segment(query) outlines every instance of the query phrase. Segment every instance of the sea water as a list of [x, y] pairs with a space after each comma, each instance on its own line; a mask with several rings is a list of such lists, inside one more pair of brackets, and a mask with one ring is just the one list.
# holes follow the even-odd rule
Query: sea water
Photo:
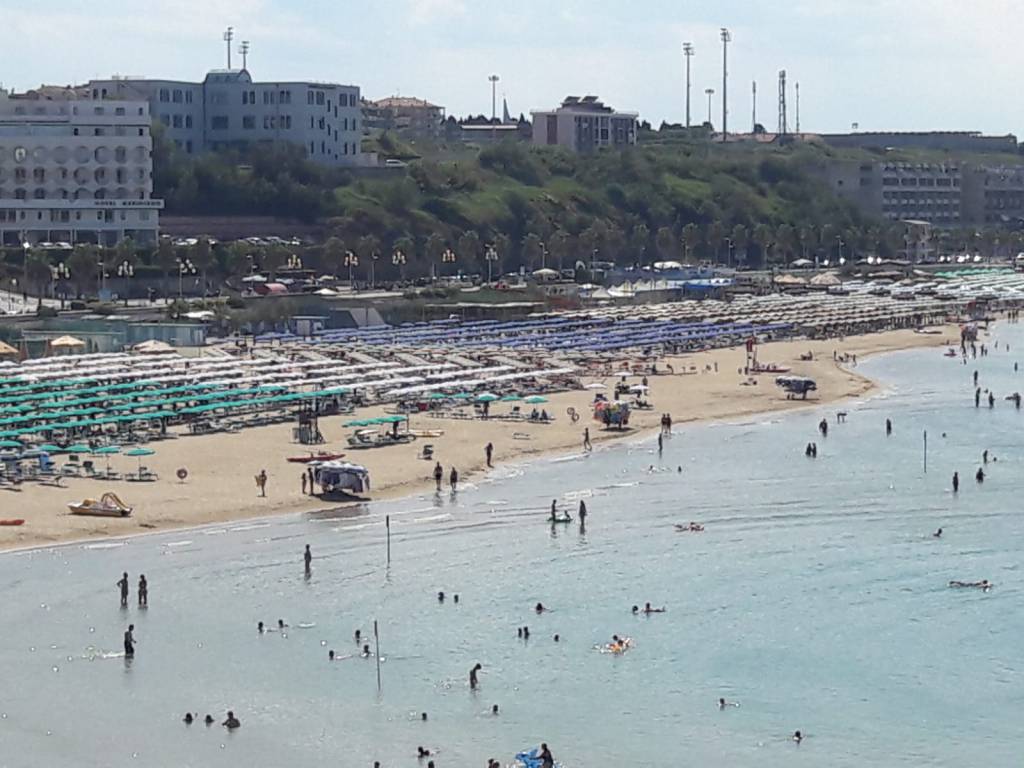
[[[859, 403], [676, 429], [660, 456], [652, 439], [559, 460], [505, 468], [459, 491], [326, 513], [15, 553], [0, 557], [4, 623], [0, 643], [0, 766], [371, 766], [415, 766], [418, 745], [436, 751], [437, 766], [484, 766], [489, 756], [507, 762], [517, 750], [545, 741], [567, 766], [913, 766], [1018, 765], [1024, 740], [1024, 642], [1021, 482], [1023, 414], [1002, 397], [1024, 386], [1012, 363], [1024, 344], [1020, 326], [999, 327], [1000, 349], [965, 366], [932, 348], [864, 361], [857, 370], [882, 382], [881, 393]], [[122, 572], [147, 575], [151, 607], [119, 609], [116, 583]], [[581, 497], [590, 509], [586, 529], [544, 523], [552, 498], [574, 509]], [[373, 622], [378, 621], [382, 664], [368, 658], [326, 659], [331, 648], [343, 657], [356, 655], [355, 628], [374, 649]], [[229, 708], [243, 721], [239, 731], [180, 722], [186, 710], [221, 719]], [[974, 408], [971, 372], [996, 393], [996, 408]], [[614, 634], [633, 638], [633, 648], [621, 656], [597, 651]], [[131, 663], [116, 655], [129, 622], [139, 642]], [[947, 588], [950, 579], [995, 581], [993, 591]], [[995, 457], [981, 486], [973, 479], [985, 448]], [[649, 601], [668, 612], [639, 618], [629, 608]], [[311, 579], [303, 578], [302, 551], [308, 542], [314, 555]], [[290, 625], [285, 632], [257, 633], [258, 620], [273, 627], [281, 617]], [[674, 523], [702, 522], [704, 533], [676, 533]], [[468, 671], [481, 662], [480, 689], [469, 690]], [[385, 515], [391, 515], [391, 565], [386, 564]], [[654, 379], [653, 400], [660, 388], [687, 384]], [[818, 459], [803, 456], [809, 441], [818, 442]], [[950, 492], [952, 472], [961, 473], [960, 494]], [[823, 416], [831, 424], [827, 438], [816, 431]], [[799, 746], [788, 738], [798, 728], [807, 736]], [[719, 696], [741, 706], [718, 710]], [[538, 600], [552, 610], [535, 615]]]

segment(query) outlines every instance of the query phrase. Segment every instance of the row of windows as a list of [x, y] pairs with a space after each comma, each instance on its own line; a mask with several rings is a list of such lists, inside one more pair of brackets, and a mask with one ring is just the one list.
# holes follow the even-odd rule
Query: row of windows
[[[74, 221], [81, 221], [83, 217], [83, 211], [51, 210], [49, 218], [50, 222], [61, 223], [68, 223], [72, 220], [70, 213], [74, 213]], [[0, 223], [22, 221], [26, 220], [27, 212], [22, 210], [0, 209]], [[115, 221], [115, 211], [111, 210], [96, 211], [96, 220], [105, 223], [111, 223]], [[149, 221], [152, 213], [148, 210], [138, 210], [138, 217], [140, 221]], [[120, 221], [127, 221], [127, 211], [120, 211]], [[43, 221], [43, 211], [38, 211], [35, 216], [38, 221]]]
[[[93, 149], [86, 146], [78, 146], [73, 150], [66, 146], [46, 147], [38, 146], [29, 150], [22, 147], [15, 147], [12, 151], [0, 146], [0, 162], [12, 157], [18, 165], [12, 170], [16, 176], [24, 176], [28, 171], [22, 164], [28, 162], [43, 163], [50, 159], [62, 165], [73, 159], [76, 164], [83, 165], [93, 161], [103, 164], [113, 161], [122, 164], [129, 162], [140, 163], [146, 162], [150, 156], [150, 149], [142, 145], [131, 148], [120, 146], [113, 148], [102, 146]], [[5, 177], [7, 170], [0, 164], [0, 180]]]
[[[93, 192], [84, 188], [79, 188], [72, 193], [65, 189], [60, 190], [59, 194], [48, 195], [45, 189], [37, 188], [32, 191], [31, 199], [39, 200], [56, 199], [67, 200], [94, 199], [98, 200], [107, 199], [146, 199], [146, 191], [138, 188], [134, 192], [124, 187], [120, 187], [115, 190], [98, 189]], [[14, 189], [13, 199], [24, 201], [30, 199], [28, 191], [22, 188]], [[0, 199], [7, 198], [9, 194], [4, 190], [0, 188]]]
[[[278, 91], [272, 90], [262, 90], [262, 103], [265, 105], [271, 105], [277, 103], [284, 105], [291, 104], [291, 90], [282, 89]], [[242, 105], [255, 105], [257, 102], [255, 89], [251, 89], [242, 91]]]
[[926, 177], [921, 178], [915, 177], [883, 177], [883, 186], [922, 187], [960, 187], [960, 178], [938, 177], [940, 178]]
[[161, 122], [167, 127], [191, 129], [193, 126], [193, 117], [189, 114], [184, 115], [177, 114], [170, 116], [164, 114], [160, 116]]
[[[158, 97], [160, 102], [165, 103], [171, 102], [176, 103], [184, 103], [191, 104], [193, 101], [193, 93], [191, 90], [175, 89], [171, 90], [163, 87], [159, 92]], [[94, 99], [95, 97], [95, 89], [94, 91]]]
[[[75, 136], [85, 135], [100, 136], [112, 135], [119, 136], [127, 136], [130, 130], [124, 126], [114, 126], [112, 134], [109, 128], [97, 127], [93, 128], [89, 134], [88, 129], [73, 128], [72, 133]], [[148, 128], [136, 128], [137, 136], [143, 136], [147, 135]], [[85, 130], [85, 134], [81, 132]]]
[[[91, 172], [86, 167], [77, 167], [72, 174], [67, 168], [56, 169], [48, 174], [44, 168], [34, 168], [32, 174], [32, 181], [36, 184], [44, 184], [48, 181], [66, 181], [72, 178], [77, 182], [81, 184], [87, 183], [91, 176], [98, 184], [106, 183], [108, 179], [108, 173], [106, 168], [100, 167]], [[126, 183], [131, 176], [141, 181], [147, 179], [149, 174], [147, 169], [139, 168], [132, 174], [128, 169], [119, 166], [111, 175], [119, 183]], [[23, 168], [15, 168], [12, 181], [17, 184], [27, 183], [29, 179], [27, 169]], [[6, 180], [6, 173], [0, 173], [0, 181]]]
[[[342, 155], [350, 155], [357, 155], [357, 145], [354, 143], [350, 144], [346, 142], [342, 144]], [[339, 156], [337, 152], [333, 152], [327, 147], [326, 142], [322, 141], [319, 144], [319, 154], [330, 156], [332, 153], [336, 160]], [[309, 153], [311, 156], [317, 154], [317, 143], [312, 140], [309, 144]]]
[[[317, 119], [311, 115], [309, 125], [310, 129], [316, 129], [325, 130], [329, 133], [333, 130], [324, 117]], [[358, 124], [356, 119], [351, 119], [351, 129], [349, 118], [342, 119], [342, 131], [351, 131], [358, 131]], [[337, 138], [337, 128], [334, 128], [335, 138]]]
[[[332, 101], [329, 99], [324, 91], [316, 90], [309, 90], [307, 93], [307, 105], [326, 106], [327, 111], [332, 111]], [[337, 105], [343, 107], [353, 107], [358, 106], [356, 95], [343, 92], [338, 94], [338, 100]], [[336, 107], [334, 107], [336, 117]]]

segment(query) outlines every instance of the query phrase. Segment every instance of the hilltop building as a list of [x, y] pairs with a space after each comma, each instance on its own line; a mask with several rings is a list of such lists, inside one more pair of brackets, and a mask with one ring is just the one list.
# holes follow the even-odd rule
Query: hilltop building
[[619, 112], [606, 105], [595, 96], [574, 97], [569, 95], [556, 110], [532, 111], [533, 127], [532, 134], [533, 144], [539, 146], [563, 146], [575, 152], [586, 153], [609, 147], [622, 147], [635, 145], [637, 140], [637, 112]]
[[246, 147], [263, 143], [286, 142], [303, 147], [311, 160], [325, 165], [350, 166], [363, 164], [361, 149], [362, 121], [358, 86], [302, 81], [274, 82], [255, 82], [247, 69], [211, 70], [201, 82], [116, 77], [105, 80], [91, 80], [85, 87], [89, 97], [98, 100], [140, 100], [148, 102], [153, 118], [162, 122], [167, 137], [184, 152], [191, 154], [234, 147]]
[[42, 88], [25, 95], [12, 95], [0, 89], [0, 244], [11, 245], [40, 242], [91, 242], [110, 246], [127, 237], [141, 244], [154, 244], [158, 234], [158, 215], [164, 201], [152, 198], [151, 117], [147, 101], [124, 101], [101, 103], [82, 97], [76, 89]]
[[422, 99], [411, 97], [392, 96], [376, 100], [362, 100], [362, 108], [364, 123], [364, 130], [369, 131], [397, 130], [414, 136], [435, 137], [440, 134], [445, 117], [445, 108]]

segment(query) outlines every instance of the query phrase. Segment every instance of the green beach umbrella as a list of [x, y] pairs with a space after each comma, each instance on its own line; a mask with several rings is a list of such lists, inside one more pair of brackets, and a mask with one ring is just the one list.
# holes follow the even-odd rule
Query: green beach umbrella
[[114, 444], [104, 446], [91, 451], [95, 454], [100, 455], [107, 455], [119, 453], [121, 450], [121, 446]]
[[538, 404], [547, 403], [548, 399], [544, 397], [540, 396], [530, 396], [525, 399], [526, 404]]
[[462, 393], [458, 393], [451, 396], [452, 399], [459, 400], [466, 400], [471, 398], [473, 396], [469, 393], [463, 392]]
[[499, 399], [499, 397], [492, 393], [485, 392], [477, 396], [477, 402], [493, 402]]
[[23, 447], [21, 442], [14, 440], [4, 439], [0, 439], [0, 448], [21, 448]]
[[61, 453], [65, 452], [65, 449], [53, 444], [44, 444], [39, 446], [38, 450], [48, 453]]
[[90, 446], [86, 444], [76, 444], [67, 448], [67, 453], [89, 453], [91, 450]]
[[154, 450], [142, 447], [136, 447], [125, 452], [124, 456], [137, 457], [138, 459], [139, 471], [140, 479], [142, 470], [141, 461], [142, 457], [155, 454]]
[[448, 396], [442, 393], [436, 392], [429, 395], [426, 399], [433, 400], [439, 400], [447, 398]]

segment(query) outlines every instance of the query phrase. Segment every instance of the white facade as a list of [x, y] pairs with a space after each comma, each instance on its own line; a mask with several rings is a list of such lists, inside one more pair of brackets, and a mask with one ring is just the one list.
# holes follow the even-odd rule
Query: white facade
[[78, 98], [44, 99], [13, 97], [0, 90], [0, 243], [88, 241], [111, 245], [128, 236], [140, 243], [155, 243], [158, 233], [158, 213], [164, 201], [152, 199], [152, 167], [149, 105], [145, 102], [97, 102]]
[[559, 108], [552, 110], [531, 112], [533, 123], [532, 141], [535, 146], [563, 146], [575, 152], [586, 153], [609, 147], [635, 146], [637, 138], [637, 112], [618, 112], [605, 105], [594, 96], [576, 97], [570, 96], [565, 99]]
[[96, 100], [141, 99], [148, 101], [153, 118], [163, 124], [166, 136], [182, 151], [189, 154], [263, 143], [286, 142], [301, 146], [312, 161], [327, 165], [346, 166], [361, 165], [362, 116], [358, 86], [309, 82], [254, 82], [249, 72], [244, 70], [211, 70], [202, 82], [123, 78], [90, 81], [84, 88]]

